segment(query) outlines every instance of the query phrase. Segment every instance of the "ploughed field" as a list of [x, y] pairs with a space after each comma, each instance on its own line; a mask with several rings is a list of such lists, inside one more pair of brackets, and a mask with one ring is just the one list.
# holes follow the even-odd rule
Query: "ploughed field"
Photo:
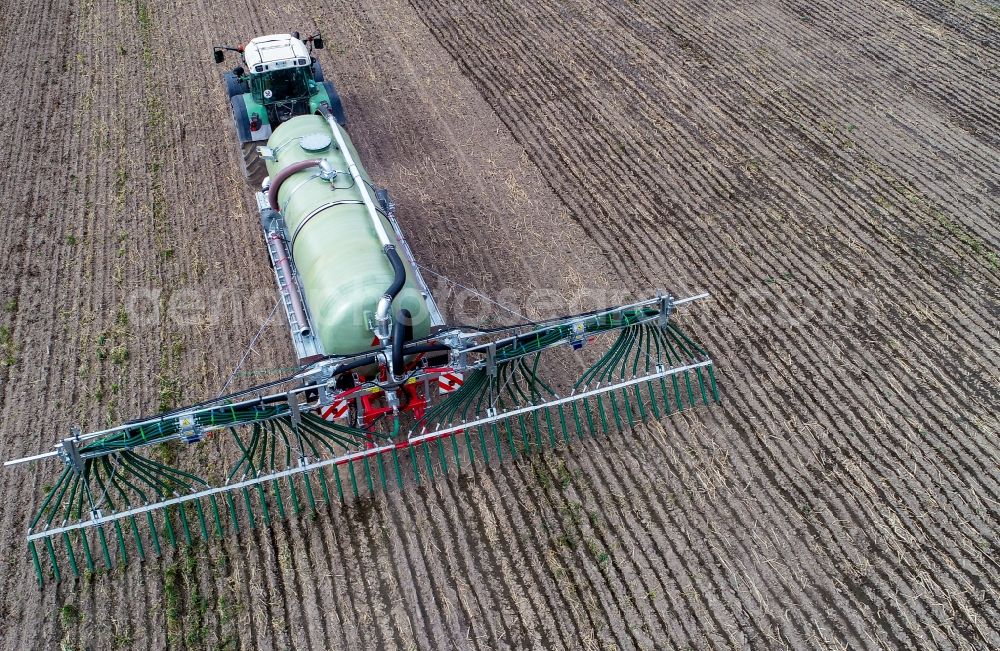
[[[987, 2], [553, 2], [402, 0], [285, 3], [8, 0], [2, 11], [14, 47], [0, 53], [9, 78], [0, 102], [8, 133], [0, 199], [6, 226], [0, 234], [0, 457], [42, 452], [77, 423], [89, 429], [218, 394], [274, 304], [273, 283], [251, 196], [242, 179], [219, 68], [211, 62], [211, 47], [281, 30], [322, 31], [328, 47], [318, 57], [343, 96], [349, 130], [375, 182], [389, 188], [419, 260], [445, 277], [430, 281], [455, 320], [512, 318], [458, 290], [472, 286], [533, 317], [596, 307], [615, 296], [709, 291], [713, 299], [683, 309], [679, 321], [716, 359], [722, 403], [524, 458], [414, 485], [174, 551], [38, 588], [23, 541], [27, 523], [57, 473], [54, 463], [0, 473], [0, 638], [3, 648], [740, 648], [995, 648], [1000, 646], [998, 527], [1000, 516], [1000, 350], [1000, 11]], [[294, 357], [278, 315], [234, 380], [244, 386], [282, 375]], [[187, 453], [188, 464], [216, 464], [223, 445], [210, 441]]]

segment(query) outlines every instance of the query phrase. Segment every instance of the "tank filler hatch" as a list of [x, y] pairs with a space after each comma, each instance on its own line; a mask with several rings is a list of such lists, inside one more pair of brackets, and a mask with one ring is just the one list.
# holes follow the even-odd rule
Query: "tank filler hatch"
[[330, 135], [322, 132], [318, 132], [308, 134], [302, 137], [299, 144], [302, 149], [308, 152], [315, 153], [328, 149], [332, 141]]

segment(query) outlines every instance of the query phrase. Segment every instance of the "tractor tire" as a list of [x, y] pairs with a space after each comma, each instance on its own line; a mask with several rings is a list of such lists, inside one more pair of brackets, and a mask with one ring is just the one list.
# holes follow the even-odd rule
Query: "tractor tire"
[[320, 62], [314, 58], [312, 65], [313, 75], [315, 83], [321, 83], [325, 81], [325, 79]]
[[339, 94], [334, 86], [331, 82], [324, 82], [323, 85], [330, 99], [330, 108], [336, 120], [341, 126], [345, 126], [347, 122], [346, 117]]
[[226, 84], [228, 96], [231, 98], [235, 96], [242, 95], [249, 92], [249, 87], [245, 82], [241, 82], [233, 73], [229, 72], [223, 74], [224, 83]]
[[241, 143], [241, 152], [243, 164], [243, 170], [248, 183], [254, 191], [260, 191], [262, 182], [267, 175], [267, 171], [264, 159], [260, 155], [257, 149], [258, 143], [253, 141]]

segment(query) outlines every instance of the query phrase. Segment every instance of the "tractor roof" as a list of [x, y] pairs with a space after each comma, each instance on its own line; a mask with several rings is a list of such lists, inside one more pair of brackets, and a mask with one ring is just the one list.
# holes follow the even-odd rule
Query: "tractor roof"
[[300, 40], [288, 34], [274, 34], [255, 38], [245, 45], [243, 54], [249, 71], [253, 73], [258, 73], [270, 70], [299, 66], [305, 66], [311, 63], [310, 55], [304, 43]]

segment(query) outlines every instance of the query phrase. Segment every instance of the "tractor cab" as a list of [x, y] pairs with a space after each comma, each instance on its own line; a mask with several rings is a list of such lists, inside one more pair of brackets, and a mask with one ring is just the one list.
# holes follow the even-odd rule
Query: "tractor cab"
[[313, 73], [313, 57], [302, 41], [289, 34], [280, 34], [255, 38], [244, 47], [244, 58], [247, 68], [250, 92], [255, 103], [264, 107], [270, 124], [275, 126], [297, 115], [309, 113], [309, 98], [320, 92]]
[[220, 63], [224, 61], [226, 51], [240, 53], [243, 63], [223, 75], [229, 97], [246, 176], [253, 187], [258, 187], [266, 171], [256, 147], [268, 139], [274, 128], [296, 116], [314, 114], [325, 104], [341, 124], [345, 123], [341, 101], [332, 82], [325, 81], [319, 61], [313, 55], [313, 49], [323, 49], [323, 39], [319, 34], [302, 39], [297, 32], [256, 37], [241, 47], [215, 46], [214, 51], [215, 62]]

